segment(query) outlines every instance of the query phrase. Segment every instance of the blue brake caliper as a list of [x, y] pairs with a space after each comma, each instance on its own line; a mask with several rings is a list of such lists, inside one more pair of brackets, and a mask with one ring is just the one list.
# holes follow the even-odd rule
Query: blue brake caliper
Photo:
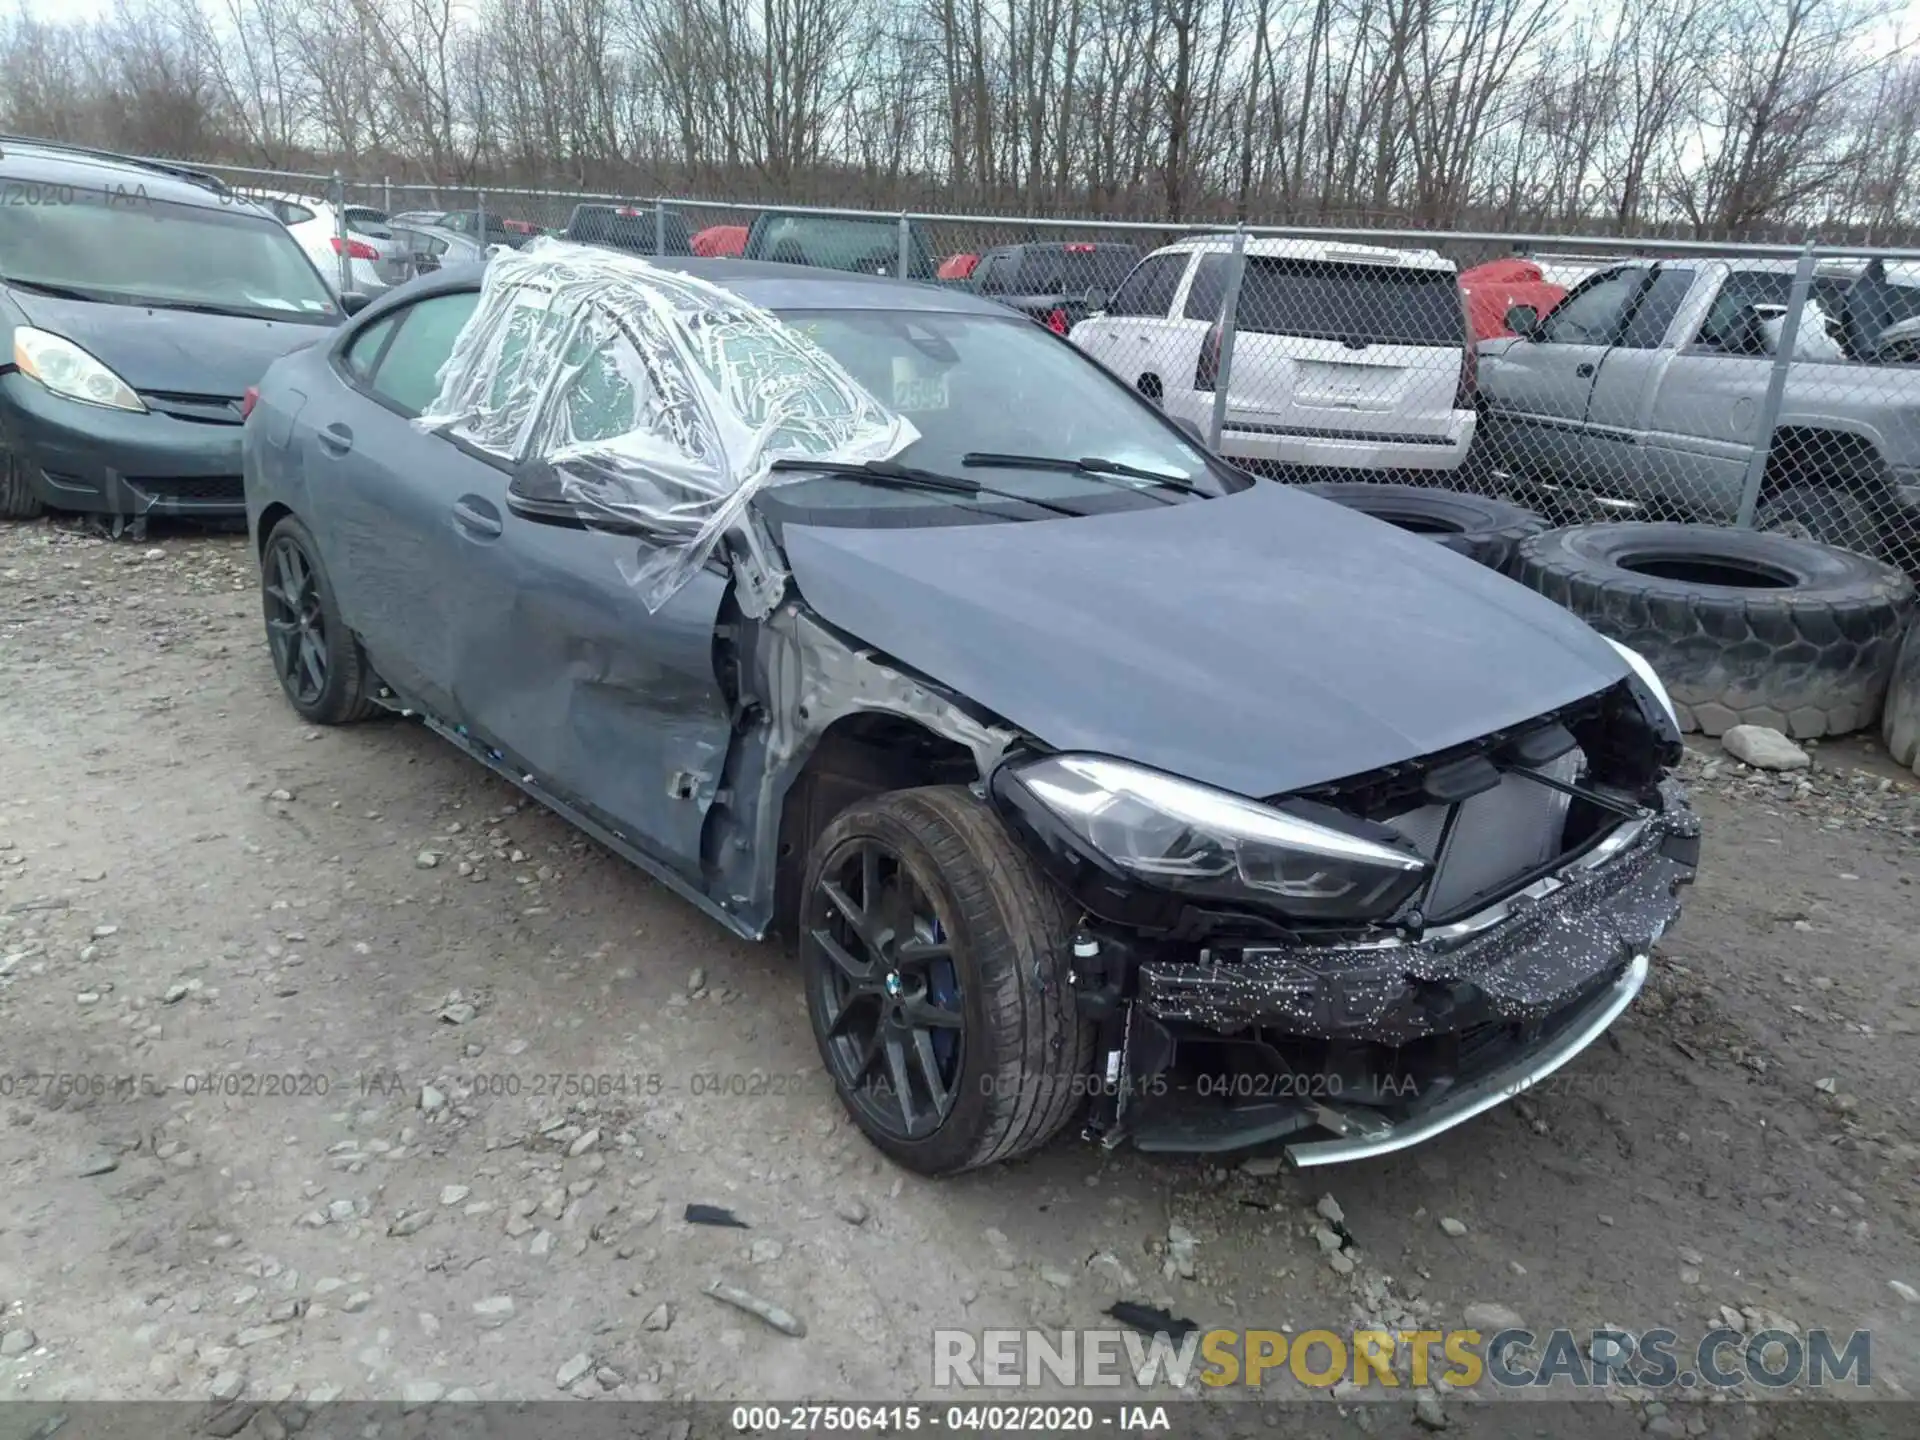
[[[928, 996], [933, 1003], [944, 1009], [958, 1010], [958, 990], [957, 977], [951, 958], [934, 961], [928, 968]], [[936, 1057], [944, 1071], [954, 1056], [959, 1037], [953, 1029], [941, 1028], [932, 1037]], [[936, 917], [931, 923], [931, 939], [937, 943], [945, 941], [947, 935]]]

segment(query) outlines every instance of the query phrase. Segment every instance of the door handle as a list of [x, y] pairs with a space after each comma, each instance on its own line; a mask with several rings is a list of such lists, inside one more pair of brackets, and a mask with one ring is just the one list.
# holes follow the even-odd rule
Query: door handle
[[317, 431], [317, 439], [322, 449], [335, 456], [343, 456], [351, 451], [353, 443], [353, 434], [350, 428], [344, 424], [336, 422]]
[[480, 540], [497, 539], [503, 532], [502, 520], [489, 502], [474, 496], [463, 496], [454, 505], [452, 514], [455, 525], [471, 537]]
[[1576, 366], [1575, 375], [1579, 378], [1589, 378], [1595, 373], [1595, 365], [1590, 362], [1583, 362]]

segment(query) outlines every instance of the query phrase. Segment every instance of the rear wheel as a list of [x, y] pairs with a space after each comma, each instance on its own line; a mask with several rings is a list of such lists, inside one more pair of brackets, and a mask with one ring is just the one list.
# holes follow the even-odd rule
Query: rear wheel
[[1813, 540], [1877, 558], [1881, 549], [1879, 530], [1871, 506], [1853, 491], [1815, 486], [1791, 486], [1769, 496], [1759, 504], [1754, 519], [1755, 529]]
[[1015, 1157], [1041, 1146], [1067, 1122], [1085, 1096], [1092, 1032], [1078, 1015], [1065, 969], [1073, 916], [985, 803], [961, 786], [898, 791], [855, 803], [829, 824], [813, 850], [801, 903], [800, 944], [809, 1010], [819, 1047], [843, 1104], [868, 1138], [897, 1162], [924, 1174], [949, 1174]]
[[338, 724], [367, 718], [379, 708], [370, 698], [371, 675], [361, 648], [342, 620], [312, 537], [300, 522], [288, 516], [274, 527], [265, 545], [262, 560], [263, 611], [275, 672], [288, 701], [305, 719], [318, 724]]
[[29, 520], [40, 517], [44, 512], [44, 506], [30, 486], [28, 466], [11, 451], [0, 447], [0, 519]]

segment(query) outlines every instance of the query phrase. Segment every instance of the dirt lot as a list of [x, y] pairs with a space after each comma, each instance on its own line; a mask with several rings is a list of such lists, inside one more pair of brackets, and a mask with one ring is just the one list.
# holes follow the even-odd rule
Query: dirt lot
[[[1536, 1329], [1667, 1326], [1694, 1337], [1736, 1310], [1743, 1327], [1873, 1329], [1872, 1396], [1920, 1391], [1919, 1228], [1920, 792], [1862, 741], [1823, 747], [1809, 783], [1754, 775], [1704, 749], [1690, 761], [1708, 840], [1701, 881], [1640, 1005], [1546, 1090], [1405, 1155], [1315, 1175], [1101, 1154], [1068, 1137], [1035, 1161], [942, 1184], [893, 1171], [866, 1146], [827, 1091], [786, 956], [738, 942], [414, 725], [390, 721], [323, 732], [300, 723], [277, 693], [262, 641], [254, 568], [242, 538], [169, 533], [139, 546], [82, 538], [43, 524], [0, 529], [0, 1335], [0, 1385], [18, 1397], [359, 1398], [589, 1394], [685, 1398], [929, 1398], [934, 1327], [1097, 1325], [1118, 1296], [1158, 1303], [1205, 1326], [1448, 1326], [1473, 1306], [1506, 1306]], [[792, 1339], [700, 1293], [718, 1275], [792, 1309], [808, 1332]], [[1660, 1433], [1697, 1433], [1740, 1406], [1667, 1412], [1638, 1402], [1626, 1413]], [[1313, 1235], [1322, 1195], [1336, 1199], [1353, 1244], [1330, 1258]], [[680, 1218], [689, 1201], [731, 1207], [751, 1229], [697, 1228]], [[1403, 1404], [1366, 1423], [1404, 1434], [1415, 1418]]]

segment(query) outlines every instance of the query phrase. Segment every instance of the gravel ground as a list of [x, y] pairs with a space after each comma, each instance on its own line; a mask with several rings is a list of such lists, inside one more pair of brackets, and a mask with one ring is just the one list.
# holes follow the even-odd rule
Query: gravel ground
[[[43, 523], [0, 528], [0, 1306], [0, 1386], [15, 1397], [291, 1400], [436, 1397], [930, 1398], [933, 1328], [1096, 1325], [1116, 1297], [1158, 1303], [1205, 1326], [1445, 1326], [1498, 1305], [1537, 1328], [1788, 1326], [1874, 1330], [1872, 1395], [1899, 1399], [1920, 1386], [1918, 1285], [1920, 791], [1863, 740], [1819, 746], [1812, 772], [1780, 780], [1703, 749], [1688, 761], [1708, 835], [1701, 881], [1644, 997], [1601, 1043], [1539, 1092], [1402, 1156], [1317, 1174], [1101, 1154], [1069, 1138], [1020, 1165], [935, 1184], [892, 1169], [865, 1145], [826, 1087], [787, 956], [737, 941], [416, 726], [388, 720], [326, 732], [303, 725], [279, 697], [262, 643], [254, 566], [241, 537], [170, 534], [139, 546], [82, 538]], [[787, 1308], [807, 1327], [792, 1338], [702, 1293], [719, 1278]], [[1640, 1400], [1627, 1412], [1659, 1433], [1703, 1433], [1711, 1406], [1680, 1419]], [[688, 1225], [689, 1202], [729, 1207], [747, 1229]], [[1404, 1406], [1369, 1424], [1401, 1434], [1415, 1419]]]

